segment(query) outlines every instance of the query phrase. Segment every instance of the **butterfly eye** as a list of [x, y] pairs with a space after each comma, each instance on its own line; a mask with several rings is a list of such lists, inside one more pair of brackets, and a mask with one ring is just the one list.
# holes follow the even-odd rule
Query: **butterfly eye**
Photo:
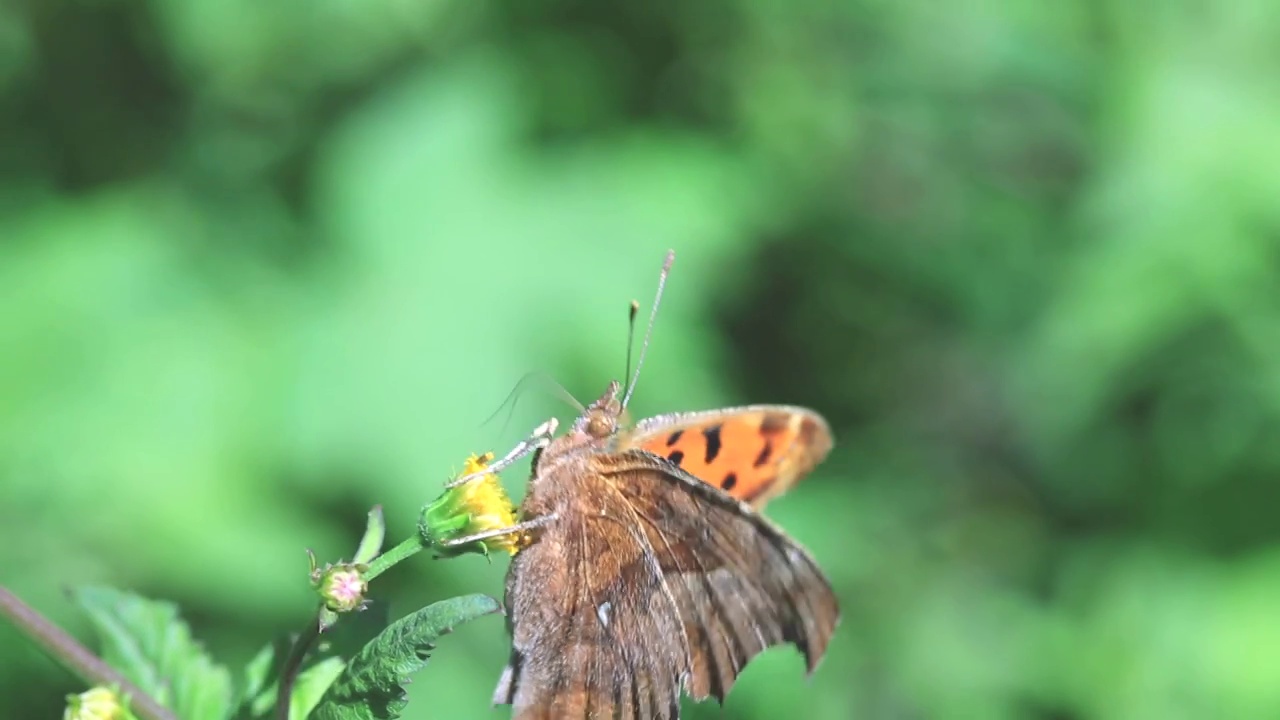
[[596, 412], [592, 414], [586, 425], [586, 432], [590, 435], [597, 438], [603, 438], [611, 436], [616, 431], [616, 419], [608, 414]]

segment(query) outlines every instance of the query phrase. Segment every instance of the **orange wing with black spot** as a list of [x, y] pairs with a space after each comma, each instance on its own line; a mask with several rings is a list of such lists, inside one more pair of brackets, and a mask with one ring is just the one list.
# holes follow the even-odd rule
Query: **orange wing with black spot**
[[667, 459], [692, 475], [759, 509], [771, 499], [786, 491], [825, 458], [834, 442], [827, 422], [813, 410], [792, 406], [758, 405], [700, 412], [663, 415], [644, 420], [619, 436], [618, 449], [642, 449]]

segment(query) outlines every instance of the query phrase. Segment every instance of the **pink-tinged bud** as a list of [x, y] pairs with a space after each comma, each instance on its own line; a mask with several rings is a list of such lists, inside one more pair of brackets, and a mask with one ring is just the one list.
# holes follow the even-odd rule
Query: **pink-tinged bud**
[[368, 566], [362, 563], [349, 563], [327, 564], [322, 568], [316, 567], [313, 556], [311, 576], [312, 584], [317, 590], [326, 608], [334, 613], [345, 613], [365, 609], [365, 595], [368, 589], [368, 585], [363, 576]]

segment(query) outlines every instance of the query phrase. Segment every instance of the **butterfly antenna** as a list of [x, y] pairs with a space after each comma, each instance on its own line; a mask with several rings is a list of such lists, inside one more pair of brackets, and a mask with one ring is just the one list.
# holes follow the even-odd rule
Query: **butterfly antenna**
[[586, 407], [561, 384], [545, 373], [538, 373], [539, 377], [543, 379], [546, 386], [551, 389], [556, 397], [564, 401], [579, 413], [585, 413]]
[[629, 380], [631, 373], [631, 364], [634, 341], [635, 326], [639, 308], [639, 303], [633, 299], [630, 304], [629, 311], [628, 334], [626, 349], [625, 369], [622, 377]]
[[635, 388], [650, 342], [657, 313], [669, 274], [674, 261], [674, 250], [669, 250], [667, 254], [661, 269], [658, 284], [647, 327], [636, 364], [634, 372], [631, 376], [621, 404], [623, 408], [627, 406]]
[[520, 395], [536, 380], [552, 391], [554, 395], [576, 409], [580, 413], [585, 412], [585, 407], [571, 393], [545, 372], [537, 371], [530, 371], [520, 378], [504, 400], [494, 412], [480, 426], [488, 425], [507, 407], [507, 416], [503, 423], [500, 433], [505, 431], [513, 415]]

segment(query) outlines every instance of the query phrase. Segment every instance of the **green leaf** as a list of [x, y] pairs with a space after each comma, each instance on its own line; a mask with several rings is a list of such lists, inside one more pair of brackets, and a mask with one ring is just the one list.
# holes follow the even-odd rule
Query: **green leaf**
[[215, 663], [192, 638], [190, 631], [173, 604], [151, 600], [105, 587], [83, 587], [73, 592], [73, 597], [86, 611], [103, 639], [103, 659], [184, 720], [224, 720], [231, 716], [234, 703], [230, 672]]
[[347, 664], [339, 657], [331, 657], [317, 663], [300, 674], [295, 682], [290, 703], [290, 720], [305, 720], [320, 702], [325, 694], [343, 672]]
[[[269, 718], [274, 712], [279, 688], [278, 681], [279, 659], [287, 655], [290, 649], [288, 643], [277, 642], [263, 648], [248, 664], [245, 671], [246, 681], [240, 696], [238, 718]], [[330, 657], [318, 662], [299, 674], [293, 687], [289, 716], [291, 720], [304, 720], [320, 701], [324, 694], [344, 669], [346, 663], [339, 657]]]
[[463, 622], [500, 611], [500, 604], [488, 595], [474, 594], [449, 599], [430, 605], [392, 624], [367, 644], [350, 662], [341, 676], [330, 688], [314, 716], [319, 720], [390, 720], [399, 717], [407, 702], [405, 686], [410, 680], [410, 675], [424, 667], [437, 638]]
[[238, 699], [239, 710], [236, 718], [265, 718], [273, 711], [278, 689], [278, 673], [281, 660], [289, 651], [290, 645], [287, 639], [281, 638], [262, 648], [246, 666], [244, 672], [244, 683], [239, 692]]
[[380, 552], [385, 538], [386, 526], [381, 506], [375, 506], [368, 514], [367, 527], [364, 535], [353, 558], [352, 562], [358, 564], [369, 564]]
[[273, 668], [276, 664], [276, 648], [274, 644], [266, 645], [245, 667], [245, 683], [240, 694], [242, 702], [250, 701], [260, 695], [267, 687]]

